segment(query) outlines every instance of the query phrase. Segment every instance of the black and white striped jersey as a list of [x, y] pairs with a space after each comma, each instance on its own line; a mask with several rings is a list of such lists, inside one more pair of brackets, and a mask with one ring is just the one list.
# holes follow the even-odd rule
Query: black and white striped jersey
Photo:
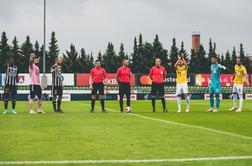
[[64, 76], [63, 78], [62, 73], [61, 66], [59, 66], [55, 64], [55, 66], [54, 64], [51, 68], [51, 70], [57, 69], [52, 73], [52, 86], [60, 86], [64, 85], [62, 83], [64, 79]]
[[15, 65], [7, 64], [6, 69], [5, 85], [14, 86], [18, 85], [17, 84], [18, 74], [18, 70], [16, 66]]

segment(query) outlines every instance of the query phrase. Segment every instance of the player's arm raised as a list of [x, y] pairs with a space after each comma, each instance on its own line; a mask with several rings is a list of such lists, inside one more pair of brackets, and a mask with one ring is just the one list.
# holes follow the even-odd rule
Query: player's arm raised
[[219, 67], [222, 69], [226, 70], [227, 68], [223, 65], [219, 64]]
[[176, 68], [177, 67], [180, 60], [181, 59], [178, 59], [175, 64], [174, 67], [175, 70]]
[[188, 65], [184, 58], [182, 58], [183, 65], [184, 64], [187, 68]]

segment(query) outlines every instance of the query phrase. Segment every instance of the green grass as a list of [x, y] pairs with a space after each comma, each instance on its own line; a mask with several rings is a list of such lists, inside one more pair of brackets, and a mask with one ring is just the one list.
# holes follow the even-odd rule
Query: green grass
[[[232, 105], [232, 100], [225, 100], [221, 101], [221, 112], [217, 113], [209, 113], [205, 112], [209, 106], [208, 101], [198, 100], [191, 101], [191, 113], [176, 113], [176, 101], [168, 101], [167, 106], [170, 112], [166, 113], [161, 112], [161, 107], [160, 102], [157, 102], [157, 113], [151, 113], [151, 101], [132, 101], [133, 114], [118, 113], [118, 102], [114, 101], [107, 101], [106, 104], [109, 113], [101, 113], [100, 105], [97, 101], [96, 109], [94, 114], [89, 113], [90, 106], [88, 101], [78, 101], [64, 102], [62, 105], [65, 114], [55, 114], [52, 110], [52, 106], [50, 102], [43, 102], [43, 108], [48, 113], [41, 115], [42, 114], [32, 115], [28, 114], [28, 102], [17, 102], [17, 115], [8, 114], [6, 115], [0, 114], [0, 161], [10, 161], [67, 160], [98, 160], [151, 159], [185, 158], [204, 157], [239, 156], [252, 156], [252, 139], [246, 139], [202, 129], [159, 121], [138, 117], [135, 114], [147, 117], [208, 128], [220, 131], [224, 131], [249, 137], [252, 137], [252, 102], [248, 100], [244, 100], [244, 109], [242, 113], [229, 112], [228, 110]], [[197, 161], [177, 163], [170, 162], [166, 163], [113, 164], [102, 164], [105, 165], [137, 165], [141, 166], [150, 165], [233, 165], [252, 165], [252, 159], [244, 160], [208, 161]], [[2, 104], [0, 108], [3, 111]]]

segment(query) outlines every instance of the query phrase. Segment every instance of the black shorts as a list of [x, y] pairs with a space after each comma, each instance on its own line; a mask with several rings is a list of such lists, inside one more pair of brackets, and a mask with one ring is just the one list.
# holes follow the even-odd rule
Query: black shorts
[[124, 95], [129, 96], [131, 95], [131, 87], [129, 82], [120, 82], [118, 83], [119, 85], [119, 95], [122, 96]]
[[52, 93], [53, 97], [60, 96], [58, 97], [62, 97], [63, 93], [63, 86], [55, 86], [53, 87], [52, 88]]
[[92, 84], [93, 88], [92, 91], [92, 95], [97, 95], [98, 90], [99, 91], [99, 95], [104, 95], [104, 85], [101, 81], [101, 83], [94, 83]]
[[158, 96], [162, 97], [164, 96], [164, 83], [152, 83], [151, 91], [151, 95], [154, 96], [160, 95]]
[[40, 85], [30, 85], [30, 99], [34, 100], [32, 99], [36, 98], [34, 97], [37, 96], [38, 100], [41, 100], [42, 96], [42, 90]]
[[4, 90], [4, 98], [10, 97], [9, 96], [10, 94], [12, 98], [16, 98], [17, 92], [17, 86], [9, 85], [5, 85]]

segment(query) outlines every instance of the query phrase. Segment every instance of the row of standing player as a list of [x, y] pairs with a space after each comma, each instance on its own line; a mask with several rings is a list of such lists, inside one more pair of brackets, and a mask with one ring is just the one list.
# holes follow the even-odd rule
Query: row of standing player
[[[31, 114], [37, 113], [44, 113], [41, 108], [42, 106], [42, 90], [40, 84], [39, 68], [38, 66], [40, 58], [33, 54], [31, 54], [29, 65], [29, 70], [31, 82], [30, 85], [30, 91], [29, 108]], [[94, 112], [95, 100], [100, 99], [102, 108], [102, 112], [106, 112], [104, 103], [105, 97], [104, 91], [107, 87], [107, 74], [104, 68], [101, 67], [101, 62], [96, 59], [95, 66], [91, 71], [89, 80], [91, 93], [92, 93], [91, 108], [90, 112]], [[156, 112], [156, 100], [159, 95], [162, 102], [163, 112], [168, 112], [164, 96], [164, 80], [167, 74], [166, 69], [162, 66], [160, 58], [155, 58], [155, 66], [150, 69], [149, 76], [152, 80], [151, 95], [153, 112]], [[13, 59], [9, 59], [6, 63], [4, 67], [6, 70], [6, 75], [4, 93], [4, 105], [5, 109], [4, 114], [8, 113], [8, 102], [10, 95], [12, 102], [12, 113], [16, 113], [15, 108], [16, 104], [16, 100], [18, 77], [18, 70], [14, 63]], [[177, 82], [176, 89], [178, 108], [177, 112], [181, 112], [181, 98], [184, 94], [187, 103], [186, 112], [190, 112], [190, 99], [187, 82], [187, 71], [188, 67], [183, 54], [181, 54], [174, 66], [177, 75], [176, 82]], [[219, 112], [220, 99], [219, 96], [221, 92], [220, 75], [220, 69], [226, 69], [226, 67], [217, 63], [217, 59], [214, 55], [211, 59], [212, 60], [211, 71], [211, 79], [209, 84], [210, 102], [210, 107], [209, 112]], [[122, 62], [122, 66], [117, 71], [117, 79], [119, 86], [119, 97], [120, 111], [124, 113], [123, 106], [123, 97], [126, 96], [127, 102], [127, 112], [131, 111], [130, 103], [131, 87], [130, 85], [132, 73], [129, 67], [129, 61], [125, 58]], [[55, 65], [51, 66], [52, 80], [52, 99], [53, 107], [55, 112], [62, 113], [61, 107], [61, 103], [63, 92], [63, 84], [64, 78], [61, 73], [62, 58], [59, 55], [55, 60]], [[240, 59], [238, 57], [235, 67], [233, 93], [234, 106], [229, 110], [239, 112], [242, 110], [243, 102], [243, 89], [244, 77], [248, 80], [247, 72]], [[38, 110], [36, 113], [33, 109], [33, 101], [37, 95], [38, 101]], [[240, 102], [239, 108], [236, 109], [237, 94], [239, 96]], [[214, 94], [216, 98], [216, 109], [214, 109]]]
[[[30, 85], [30, 86], [29, 109], [31, 114], [40, 113], [45, 113], [42, 109], [42, 91], [40, 83], [40, 75], [39, 64], [40, 58], [34, 54], [31, 54], [29, 63]], [[15, 108], [16, 106], [16, 102], [17, 88], [18, 90], [17, 84], [19, 80], [18, 79], [18, 69], [16, 65], [14, 64], [14, 60], [11, 58], [6, 61], [6, 62], [4, 66], [5, 72], [6, 70], [5, 83], [3, 99], [4, 97], [4, 105], [5, 109], [3, 113], [6, 114], [8, 113], [8, 102], [11, 98], [12, 104], [12, 113], [16, 114]], [[62, 111], [60, 107], [61, 106], [61, 102], [63, 91], [63, 82], [64, 78], [61, 74], [61, 68], [62, 58], [60, 57], [56, 57], [55, 62], [55, 66], [54, 64], [51, 68], [52, 78], [52, 101], [55, 113], [56, 112], [62, 113]], [[36, 113], [34, 110], [34, 100], [36, 96], [38, 100], [38, 110]], [[56, 107], [56, 100], [58, 97], [57, 103], [58, 107]]]
[[[167, 73], [165, 68], [161, 66], [161, 62], [160, 58], [155, 58], [155, 66], [150, 69], [149, 76], [152, 81], [151, 93], [152, 105], [153, 112], [156, 112], [156, 100], [159, 95], [162, 103], [163, 112], [168, 112], [164, 96], [164, 81]], [[190, 97], [188, 89], [188, 77], [187, 79], [188, 66], [183, 54], [180, 54], [177, 61], [174, 66], [176, 73], [176, 91], [178, 108], [177, 112], [181, 112], [181, 99], [184, 94], [184, 98], [185, 96], [187, 106], [186, 107], [186, 112], [190, 112]], [[211, 70], [211, 79], [209, 83], [210, 103], [210, 108], [207, 112], [218, 112], [220, 104], [221, 82], [220, 77], [221, 69], [226, 70], [226, 67], [220, 64], [218, 64], [216, 56], [212, 56], [211, 61], [212, 61]], [[102, 111], [106, 112], [104, 105], [104, 88], [106, 88], [106, 73], [105, 69], [101, 67], [101, 63], [98, 59], [96, 62], [96, 67], [91, 70], [90, 77], [90, 89], [92, 89], [92, 94], [91, 111], [89, 112], [94, 112], [95, 101], [98, 98], [97, 91], [99, 91], [99, 98], [101, 101]], [[233, 78], [233, 82], [234, 82], [232, 95], [234, 100], [233, 107], [229, 110], [232, 111], [241, 112], [243, 105], [243, 85], [246, 80], [248, 85], [248, 77], [246, 69], [242, 64], [241, 59], [237, 57], [237, 61], [235, 67], [235, 72]], [[122, 113], [123, 111], [123, 98], [126, 94], [127, 104], [127, 111], [130, 111], [130, 90], [131, 92], [130, 83], [132, 73], [129, 67], [129, 61], [125, 58], [122, 63], [122, 67], [117, 70], [117, 80], [119, 85], [120, 107]], [[237, 102], [237, 96], [239, 96], [240, 103], [238, 110], [236, 106]], [[216, 99], [216, 109], [214, 109], [214, 94]]]

